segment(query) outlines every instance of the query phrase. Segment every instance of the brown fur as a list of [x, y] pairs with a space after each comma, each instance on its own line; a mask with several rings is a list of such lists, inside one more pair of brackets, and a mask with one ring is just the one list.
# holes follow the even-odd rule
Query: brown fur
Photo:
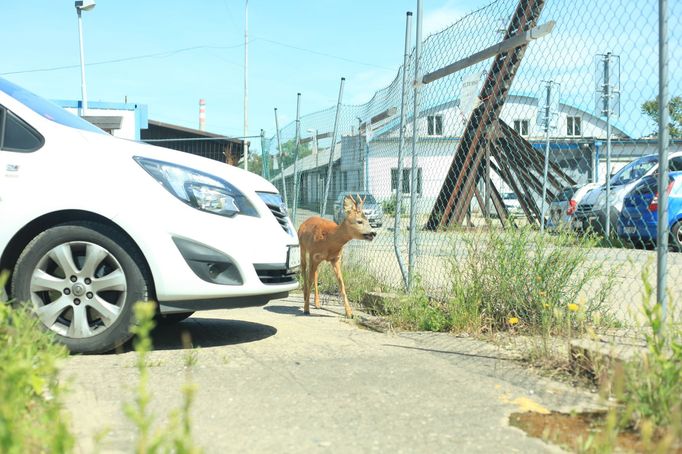
[[357, 201], [351, 196], [347, 196], [344, 200], [344, 210], [347, 216], [340, 225], [317, 216], [309, 218], [299, 227], [298, 234], [301, 256], [301, 271], [303, 278], [304, 304], [304, 313], [309, 315], [309, 308], [311, 284], [314, 283], [315, 294], [314, 303], [316, 308], [320, 308], [318, 288], [318, 266], [323, 261], [329, 261], [335, 273], [343, 300], [346, 316], [351, 317], [352, 311], [347, 298], [340, 267], [340, 260], [344, 244], [353, 239], [362, 239], [371, 241], [376, 234], [372, 229], [362, 209], [364, 201], [358, 197]]

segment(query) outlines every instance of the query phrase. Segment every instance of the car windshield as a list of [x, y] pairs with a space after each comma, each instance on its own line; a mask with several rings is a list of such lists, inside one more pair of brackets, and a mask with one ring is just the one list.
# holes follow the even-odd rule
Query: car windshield
[[517, 197], [515, 193], [505, 193], [501, 195], [504, 200], [513, 200], [517, 199]]
[[70, 127], [87, 131], [105, 134], [107, 133], [87, 121], [67, 111], [56, 104], [47, 100], [0, 77], [0, 90], [23, 104], [45, 118], [60, 124]]
[[562, 190], [558, 195], [555, 200], [556, 201], [561, 202], [565, 201], [570, 200], [576, 191], [576, 188], [572, 187], [567, 187]]
[[658, 158], [655, 156], [647, 156], [649, 157], [644, 157], [632, 162], [624, 167], [613, 176], [610, 181], [612, 186], [625, 185], [637, 180], [647, 174], [658, 162]]

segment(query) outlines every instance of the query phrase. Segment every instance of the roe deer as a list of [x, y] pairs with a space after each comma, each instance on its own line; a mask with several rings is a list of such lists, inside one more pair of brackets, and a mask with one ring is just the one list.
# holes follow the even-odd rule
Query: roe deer
[[361, 239], [372, 241], [377, 234], [372, 229], [363, 211], [364, 198], [356, 200], [351, 196], [346, 196], [343, 201], [343, 209], [346, 215], [344, 221], [338, 225], [334, 222], [320, 217], [312, 217], [308, 219], [299, 227], [298, 234], [301, 256], [301, 271], [303, 279], [304, 305], [304, 314], [309, 314], [311, 283], [314, 283], [315, 295], [314, 303], [316, 308], [320, 308], [318, 289], [318, 265], [325, 260], [331, 263], [339, 285], [339, 289], [343, 299], [345, 312], [347, 317], [352, 317], [352, 310], [349, 304], [340, 268], [340, 259], [343, 246], [352, 239]]

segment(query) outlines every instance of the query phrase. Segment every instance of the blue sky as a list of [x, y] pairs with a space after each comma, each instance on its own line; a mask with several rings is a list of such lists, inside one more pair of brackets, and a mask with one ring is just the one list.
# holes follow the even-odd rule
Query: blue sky
[[[159, 0], [98, 0], [94, 10], [83, 13], [87, 88], [89, 101], [132, 102], [148, 104], [149, 118], [190, 127], [198, 127], [198, 99], [206, 98], [207, 130], [228, 135], [241, 135], [243, 126], [243, 46], [244, 0], [163, 1]], [[278, 107], [281, 127], [295, 118], [296, 92], [302, 92], [302, 113], [308, 113], [336, 104], [340, 77], [346, 76], [345, 102], [358, 104], [369, 100], [375, 90], [389, 84], [402, 61], [405, 12], [416, 8], [416, 0], [291, 1], [251, 0], [249, 4], [249, 131], [258, 134], [261, 128], [274, 134], [273, 108]], [[50, 99], [80, 99], [80, 84], [77, 16], [72, 0], [24, 0], [2, 2], [0, 38], [4, 44], [0, 70], [2, 76]], [[425, 31], [437, 31], [488, 0], [456, 1], [427, 1], [425, 7]]]
[[[243, 0], [98, 0], [96, 8], [84, 14], [86, 72], [89, 101], [147, 103], [151, 119], [198, 128], [198, 102], [201, 97], [207, 100], [207, 131], [240, 137], [243, 126]], [[302, 92], [302, 115], [335, 105], [341, 76], [347, 77], [343, 104], [362, 104], [393, 80], [403, 59], [405, 12], [416, 8], [416, 0], [279, 1], [269, 0], [249, 0], [249, 132], [257, 135], [262, 127], [269, 136], [275, 133], [273, 107], [278, 107], [281, 128], [295, 118], [296, 92]], [[624, 114], [619, 120], [641, 135], [652, 128], [638, 113], [641, 102], [656, 95], [656, 37], [657, 3], [653, 0], [557, 0], [548, 2], [540, 22], [557, 19], [557, 27], [551, 36], [531, 45], [521, 72], [527, 76], [515, 82], [514, 91], [535, 92], [542, 79], [552, 78], [562, 83], [562, 97], [591, 111], [594, 104], [594, 54], [611, 50], [621, 56]], [[77, 99], [81, 97], [77, 18], [73, 0], [23, 0], [2, 2], [0, 10], [3, 57], [0, 63], [0, 75], [49, 99]], [[491, 0], [424, 0], [424, 36], [440, 30]], [[679, 32], [682, 0], [671, 0], [671, 95], [680, 94]], [[449, 48], [459, 46], [458, 53], [470, 48], [455, 38]]]

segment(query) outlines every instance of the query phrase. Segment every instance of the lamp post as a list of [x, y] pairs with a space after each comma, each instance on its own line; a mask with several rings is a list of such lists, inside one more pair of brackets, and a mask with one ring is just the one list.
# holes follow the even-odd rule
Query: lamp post
[[82, 11], [87, 11], [92, 10], [95, 6], [95, 0], [75, 0], [75, 6], [78, 16], [79, 38], [80, 59], [81, 73], [81, 87], [82, 95], [81, 116], [86, 115], [87, 111], [87, 95], [85, 75], [84, 53], [83, 44], [82, 14]]

